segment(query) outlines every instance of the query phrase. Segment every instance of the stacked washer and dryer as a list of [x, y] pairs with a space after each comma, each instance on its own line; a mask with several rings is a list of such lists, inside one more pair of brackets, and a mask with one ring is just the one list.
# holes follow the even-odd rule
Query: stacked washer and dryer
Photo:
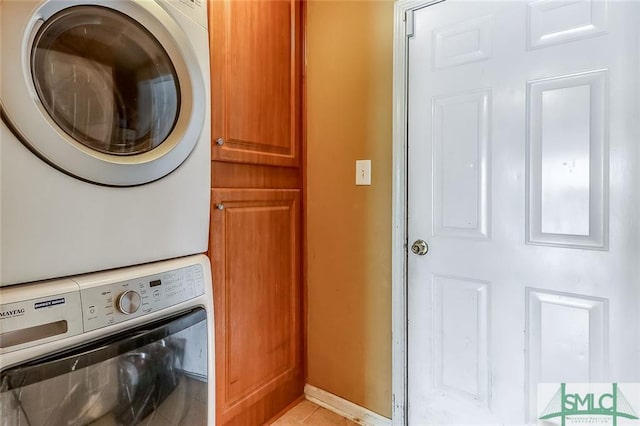
[[209, 55], [206, 0], [25, 0], [0, 2], [0, 101], [2, 121], [0, 139], [0, 414], [0, 425], [213, 425], [214, 414], [213, 321], [211, 274], [208, 259], [202, 253], [207, 250], [210, 197], [210, 122]]

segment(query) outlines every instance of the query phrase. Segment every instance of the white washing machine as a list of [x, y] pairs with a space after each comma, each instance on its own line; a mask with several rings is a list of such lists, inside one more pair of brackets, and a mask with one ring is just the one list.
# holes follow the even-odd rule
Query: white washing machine
[[103, 426], [144, 424], [156, 426], [175, 425], [204, 426], [215, 422], [215, 401], [213, 315], [209, 261], [204, 254], [161, 262], [52, 281], [4, 287], [0, 291], [0, 425], [20, 426], [97, 425]]
[[16, 284], [126, 266], [207, 251], [210, 192], [210, 120], [209, 57], [206, 2], [202, 0], [22, 0], [0, 2], [0, 101], [2, 116], [0, 147], [0, 285]]

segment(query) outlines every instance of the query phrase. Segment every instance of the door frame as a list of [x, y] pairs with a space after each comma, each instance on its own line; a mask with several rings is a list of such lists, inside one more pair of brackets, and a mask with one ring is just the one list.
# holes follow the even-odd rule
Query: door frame
[[408, 242], [407, 238], [408, 166], [407, 160], [408, 144], [407, 132], [408, 128], [407, 116], [408, 104], [408, 51], [409, 35], [413, 29], [413, 11], [441, 2], [446, 0], [397, 0], [395, 3], [394, 18], [393, 67], [393, 92], [392, 203], [392, 424], [397, 425], [408, 425], [408, 316], [407, 301], [408, 279], [407, 270]]

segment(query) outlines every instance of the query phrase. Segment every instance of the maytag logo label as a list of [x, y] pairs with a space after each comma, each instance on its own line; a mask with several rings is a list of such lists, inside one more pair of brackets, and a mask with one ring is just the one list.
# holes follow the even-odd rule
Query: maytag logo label
[[0, 311], [0, 319], [5, 319], [12, 318], [18, 316], [24, 315], [25, 311], [25, 309], [24, 308], [21, 308], [17, 309], [3, 311]]
[[559, 425], [563, 426], [572, 425], [640, 425], [640, 420], [637, 413], [640, 412], [640, 383], [570, 383], [550, 384], [538, 384], [538, 425]]

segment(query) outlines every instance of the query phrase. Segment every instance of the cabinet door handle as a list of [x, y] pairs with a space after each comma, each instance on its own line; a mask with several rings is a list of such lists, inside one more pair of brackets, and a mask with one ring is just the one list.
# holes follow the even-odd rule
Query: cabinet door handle
[[224, 210], [225, 206], [223, 205], [225, 204], [220, 203], [216, 204], [216, 209], [219, 210]]
[[223, 138], [221, 137], [220, 137], [216, 139], [216, 144], [219, 146], [225, 145], [223, 144], [225, 143]]

